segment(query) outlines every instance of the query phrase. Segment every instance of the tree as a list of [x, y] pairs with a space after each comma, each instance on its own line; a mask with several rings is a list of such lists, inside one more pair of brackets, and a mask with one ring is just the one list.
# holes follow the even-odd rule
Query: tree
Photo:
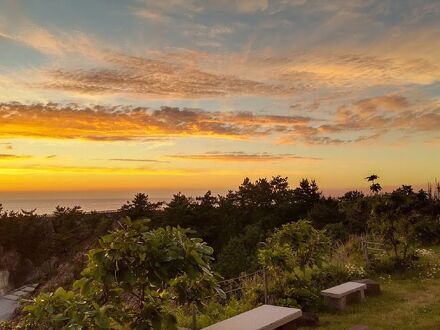
[[156, 213], [162, 204], [161, 202], [155, 203], [150, 203], [149, 196], [143, 193], [136, 194], [131, 202], [129, 201], [121, 207], [120, 211], [123, 215], [132, 219], [149, 218], [153, 217]]
[[365, 178], [368, 182], [372, 182], [371, 186], [370, 187], [370, 191], [373, 193], [378, 194], [382, 189], [381, 185], [380, 184], [375, 182], [375, 180], [379, 179], [379, 176], [375, 175], [377, 174], [373, 174]]
[[419, 223], [426, 217], [419, 211], [421, 210], [420, 199], [421, 195], [414, 192], [411, 186], [403, 185], [402, 187], [395, 190], [390, 194], [383, 195], [381, 202], [375, 207], [369, 225], [371, 231], [383, 237], [385, 244], [389, 246], [392, 250], [396, 259], [402, 260], [406, 260], [410, 253], [421, 238], [419, 234]]
[[255, 224], [245, 227], [241, 234], [231, 238], [219, 254], [217, 258], [216, 268], [223, 276], [231, 278], [240, 275], [241, 272], [245, 271], [249, 273], [258, 269], [258, 263], [256, 251], [258, 243], [264, 239], [264, 233], [260, 225]]
[[21, 322], [33, 329], [81, 329], [85, 328], [108, 329], [112, 328], [127, 329], [176, 329], [176, 320], [168, 307], [171, 302], [180, 303], [200, 303], [201, 298], [216, 288], [216, 275], [209, 269], [213, 250], [200, 239], [189, 237], [191, 230], [170, 227], [148, 230], [144, 222], [128, 222], [122, 228], [101, 238], [100, 247], [90, 251], [88, 255], [88, 264], [81, 274], [81, 278], [74, 283], [70, 291], [59, 289], [52, 293], [38, 296], [25, 309], [28, 313]]
[[163, 216], [162, 223], [165, 225], [169, 225], [174, 226], [178, 225], [195, 229], [198, 228], [199, 224], [197, 221], [195, 210], [196, 204], [192, 197], [187, 197], [186, 195], [179, 192], [178, 194], [174, 194], [172, 199], [166, 204], [166, 207], [163, 212]]
[[318, 186], [314, 180], [309, 181], [308, 179], [302, 179], [299, 184], [299, 187], [295, 188], [293, 192], [292, 200], [295, 206], [295, 212], [297, 217], [302, 218], [307, 216], [307, 214], [313, 207], [321, 198], [321, 193]]

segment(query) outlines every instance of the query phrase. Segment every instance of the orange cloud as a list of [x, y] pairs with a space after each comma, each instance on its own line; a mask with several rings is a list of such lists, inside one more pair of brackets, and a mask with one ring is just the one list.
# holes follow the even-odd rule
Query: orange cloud
[[256, 115], [249, 113], [231, 113], [209, 112], [195, 109], [163, 107], [158, 110], [140, 107], [105, 107], [101, 106], [83, 107], [74, 104], [63, 106], [54, 103], [26, 105], [18, 103], [2, 103], [0, 107], [0, 137], [6, 138], [15, 137], [34, 137], [62, 139], [80, 139], [102, 141], [146, 140], [163, 137], [184, 136], [207, 136], [227, 138], [244, 139], [250, 136], [265, 136], [275, 132], [289, 130], [297, 126], [301, 126], [311, 121], [309, 117], [294, 116]]
[[338, 108], [331, 117], [317, 119], [310, 117], [290, 115], [262, 115], [249, 112], [212, 112], [199, 109], [166, 107], [156, 110], [144, 107], [116, 106], [81, 106], [76, 104], [62, 105], [53, 103], [28, 105], [17, 103], [0, 103], [0, 138], [20, 137], [66, 139], [78, 139], [100, 141], [154, 141], [166, 138], [191, 136], [236, 139], [249, 139], [253, 137], [275, 137], [279, 143], [336, 144], [364, 142], [380, 138], [388, 132], [396, 132], [401, 136], [410, 136], [414, 134], [424, 132], [429, 134], [440, 129], [440, 106], [434, 101], [429, 101], [411, 104], [407, 99], [401, 96], [385, 96], [360, 100]]
[[379, 97], [365, 99], [355, 102], [350, 106], [343, 106], [338, 109], [335, 115], [335, 122], [334, 127], [339, 130], [384, 130], [402, 130], [406, 132], [418, 132], [435, 131], [440, 128], [440, 105], [433, 101], [425, 103], [410, 105], [407, 99], [401, 96], [383, 96]]

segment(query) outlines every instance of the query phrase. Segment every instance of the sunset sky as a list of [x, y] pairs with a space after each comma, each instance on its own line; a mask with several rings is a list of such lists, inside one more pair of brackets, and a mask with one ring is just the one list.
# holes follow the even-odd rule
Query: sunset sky
[[205, 0], [128, 1], [112, 0], [49, 0], [34, 1], [0, 0], [0, 196], [118, 196], [141, 191], [160, 197], [179, 191], [194, 194], [210, 189], [220, 193], [237, 187], [245, 177], [287, 176], [293, 186], [303, 177], [315, 178], [324, 192], [335, 193], [348, 189], [368, 187], [363, 177], [376, 172], [386, 188], [406, 183], [422, 188], [440, 176], [440, 2], [412, 0], [352, 0], [346, 1], [272, 0]]

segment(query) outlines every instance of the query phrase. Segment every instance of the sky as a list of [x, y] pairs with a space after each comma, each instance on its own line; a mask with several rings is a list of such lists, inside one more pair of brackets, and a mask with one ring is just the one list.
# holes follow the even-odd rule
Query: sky
[[440, 176], [440, 2], [416, 0], [333, 0], [205, 0], [129, 1], [107, 0], [0, 0], [0, 196], [108, 197], [143, 191], [158, 198], [180, 191], [193, 195], [210, 190], [221, 193], [237, 187], [246, 176], [252, 179], [277, 175], [288, 177], [293, 187], [303, 178], [315, 179], [324, 193], [335, 194], [350, 189], [365, 189], [369, 185], [363, 178], [372, 173], [378, 174], [383, 186], [390, 188], [405, 184], [423, 188]]

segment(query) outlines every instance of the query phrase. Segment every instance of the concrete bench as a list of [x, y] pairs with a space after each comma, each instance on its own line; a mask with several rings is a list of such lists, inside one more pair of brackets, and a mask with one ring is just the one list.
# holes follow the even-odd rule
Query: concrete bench
[[380, 283], [370, 279], [359, 279], [361, 280], [357, 280], [353, 281], [356, 282], [366, 284], [367, 287], [365, 291], [365, 296], [374, 296], [379, 295], [381, 294]]
[[324, 296], [324, 301], [327, 307], [331, 309], [343, 310], [346, 307], [347, 299], [358, 302], [363, 302], [365, 299], [365, 295], [364, 291], [367, 287], [367, 285], [363, 283], [352, 282], [348, 282], [322, 291], [321, 290], [321, 295]]
[[291, 308], [268, 305], [262, 305], [262, 306], [240, 314], [233, 317], [207, 327], [202, 330], [281, 330], [291, 330], [296, 329], [295, 320], [301, 317], [302, 313], [300, 309]]

